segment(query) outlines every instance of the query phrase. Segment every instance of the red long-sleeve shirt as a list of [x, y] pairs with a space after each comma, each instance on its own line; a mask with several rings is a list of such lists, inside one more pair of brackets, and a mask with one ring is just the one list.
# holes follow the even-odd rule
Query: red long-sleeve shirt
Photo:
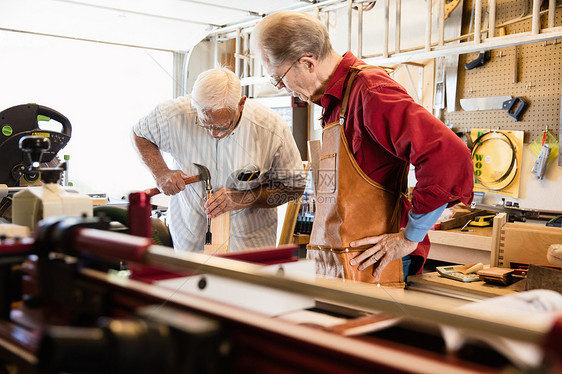
[[[410, 97], [405, 89], [380, 69], [368, 69], [359, 73], [355, 80], [350, 94], [345, 132], [348, 143], [360, 167], [371, 179], [389, 188], [398, 189], [404, 160], [414, 165], [417, 182], [413, 192], [412, 209], [414, 213], [428, 213], [447, 203], [450, 206], [459, 202], [470, 204], [473, 196], [473, 167], [469, 149], [450, 129]], [[331, 123], [338, 119], [339, 113], [350, 66], [365, 65], [350, 52], [346, 52], [329, 83], [320, 103], [327, 115], [324, 122]]]
[[[345, 130], [347, 141], [361, 169], [373, 180], [387, 187], [398, 190], [405, 161], [414, 166], [417, 183], [413, 190], [412, 213], [425, 214], [447, 204], [451, 206], [459, 202], [469, 205], [473, 197], [473, 167], [469, 149], [456, 135], [439, 120], [412, 99], [405, 89], [380, 69], [368, 69], [359, 73], [354, 81], [349, 100]], [[324, 122], [328, 124], [338, 120], [348, 76], [349, 67], [366, 64], [348, 51], [337, 67], [319, 103], [324, 109]], [[412, 254], [427, 258], [429, 243], [427, 237]], [[407, 213], [411, 207], [407, 204], [402, 212], [402, 228], [407, 224]]]

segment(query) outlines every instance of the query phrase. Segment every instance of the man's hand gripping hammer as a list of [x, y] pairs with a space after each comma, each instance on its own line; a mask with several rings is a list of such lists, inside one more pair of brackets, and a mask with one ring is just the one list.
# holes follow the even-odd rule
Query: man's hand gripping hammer
[[[196, 163], [192, 163], [199, 169], [199, 174], [185, 178], [184, 181], [186, 185], [189, 184], [201, 181], [205, 183], [206, 196], [208, 200], [212, 194], [211, 178], [209, 170], [204, 166]], [[205, 244], [211, 244], [212, 240], [212, 235], [210, 229], [211, 223], [211, 219], [207, 216], [207, 230], [205, 238]], [[150, 197], [157, 195], [162, 191], [155, 187], [144, 191]]]

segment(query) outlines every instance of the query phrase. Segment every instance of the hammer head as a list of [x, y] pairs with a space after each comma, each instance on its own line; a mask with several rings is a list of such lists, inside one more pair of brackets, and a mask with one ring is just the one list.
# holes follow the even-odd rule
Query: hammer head
[[198, 168], [199, 172], [199, 176], [200, 180], [205, 182], [205, 187], [207, 191], [211, 191], [212, 189], [210, 171], [204, 166], [196, 163], [192, 163]]

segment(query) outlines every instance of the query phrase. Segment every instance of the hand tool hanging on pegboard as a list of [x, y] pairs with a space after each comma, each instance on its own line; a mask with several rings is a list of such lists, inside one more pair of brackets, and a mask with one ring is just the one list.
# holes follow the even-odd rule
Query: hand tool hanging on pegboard
[[[445, 100], [447, 112], [452, 112], [456, 111], [457, 95], [458, 67], [459, 55], [449, 55], [444, 57], [445, 63], [445, 83], [444, 87], [445, 95]], [[445, 4], [445, 19], [447, 19], [444, 26], [444, 31], [445, 39], [450, 39], [459, 37], [461, 34], [463, 9], [463, 1], [459, 0], [453, 0]], [[452, 42], [455, 43], [460, 43], [460, 41]]]
[[537, 178], [542, 180], [546, 171], [547, 165], [555, 159], [559, 149], [559, 143], [554, 134], [549, 131], [548, 124], [542, 135], [536, 138], [529, 146], [530, 150], [536, 154], [537, 158], [533, 165], [531, 172], [532, 174], [536, 174]]
[[535, 174], [539, 180], [543, 180], [544, 176], [548, 162], [549, 157], [551, 152], [551, 147], [547, 144], [543, 144], [542, 148], [531, 170], [531, 174]]
[[496, 96], [494, 97], [487, 97], [475, 98], [461, 99], [460, 103], [463, 110], [468, 111], [495, 110], [501, 109], [506, 110], [508, 115], [516, 121], [519, 121], [529, 105], [522, 97], [500, 96]]
[[471, 70], [477, 67], [483, 66], [484, 65], [488, 62], [490, 61], [490, 57], [491, 55], [490, 51], [486, 51], [480, 53], [477, 58], [472, 61], [465, 64], [465, 70]]

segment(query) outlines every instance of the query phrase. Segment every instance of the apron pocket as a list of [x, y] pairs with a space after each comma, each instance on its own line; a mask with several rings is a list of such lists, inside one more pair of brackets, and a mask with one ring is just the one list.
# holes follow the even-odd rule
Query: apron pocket
[[321, 157], [319, 163], [317, 194], [333, 194], [336, 190], [336, 178], [337, 176], [336, 169], [337, 153], [326, 155]]

